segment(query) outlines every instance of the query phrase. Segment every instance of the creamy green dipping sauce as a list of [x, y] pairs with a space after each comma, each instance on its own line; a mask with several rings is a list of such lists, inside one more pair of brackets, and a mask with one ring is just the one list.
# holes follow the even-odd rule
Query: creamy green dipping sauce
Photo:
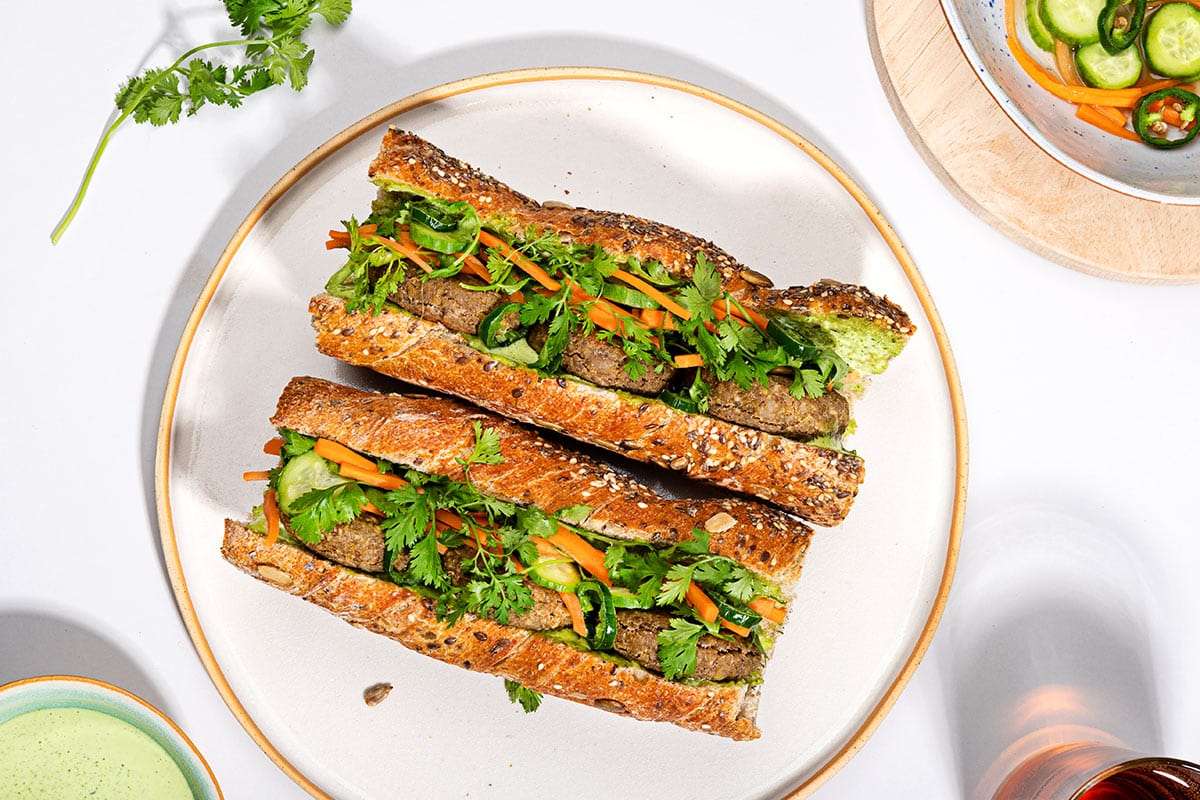
[[0, 724], [0, 798], [7, 800], [139, 800], [195, 800], [184, 775], [169, 754], [151, 738], [128, 723], [98, 711], [79, 708], [50, 708], [27, 712]]

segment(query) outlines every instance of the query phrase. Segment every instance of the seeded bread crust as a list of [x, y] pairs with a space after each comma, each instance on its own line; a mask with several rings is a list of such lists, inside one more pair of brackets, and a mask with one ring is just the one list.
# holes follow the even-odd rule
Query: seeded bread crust
[[549, 442], [514, 422], [446, 398], [366, 392], [317, 378], [294, 377], [281, 394], [271, 424], [310, 436], [327, 438], [363, 453], [426, 472], [464, 480], [463, 463], [475, 446], [474, 423], [498, 434], [503, 460], [497, 464], [474, 464], [469, 478], [482, 492], [507, 501], [534, 505], [550, 513], [583, 503], [593, 508], [579, 526], [609, 536], [667, 546], [691, 539], [692, 528], [703, 528], [710, 533], [710, 549], [759, 572], [786, 588], [798, 580], [812, 529], [787, 514], [753, 501], [722, 499], [666, 500], [650, 489], [600, 463]]
[[605, 389], [563, 376], [545, 378], [527, 367], [507, 365], [471, 347], [465, 338], [439, 324], [386, 308], [376, 316], [346, 312], [344, 301], [323, 294], [312, 299], [309, 306], [320, 352], [351, 364], [366, 367], [398, 379], [457, 396], [523, 422], [549, 428], [636, 459], [681, 471], [688, 476], [759, 497], [820, 525], [836, 525], [846, 517], [865, 474], [863, 460], [855, 455], [818, 447], [699, 414], [689, 414], [645, 398]]
[[417, 652], [457, 666], [514, 680], [536, 691], [643, 720], [670, 722], [685, 728], [744, 741], [760, 737], [754, 721], [758, 702], [758, 688], [739, 684], [687, 685], [671, 682], [637, 667], [624, 666], [537, 634], [469, 615], [451, 627], [437, 620], [434, 601], [405, 588], [333, 564], [292, 545], [279, 542], [272, 544], [235, 521], [226, 520], [222, 554], [229, 563], [274, 587], [304, 599], [331, 612], [354, 625], [388, 637]]
[[697, 252], [702, 252], [721, 274], [725, 290], [746, 305], [761, 311], [788, 311], [822, 316], [830, 314], [867, 320], [882, 329], [907, 338], [916, 328], [901, 307], [863, 287], [823, 279], [810, 287], [773, 288], [769, 278], [744, 266], [717, 245], [668, 225], [621, 213], [540, 204], [469, 164], [451, 156], [418, 135], [392, 127], [385, 134], [379, 152], [368, 168], [368, 178], [383, 187], [398, 186], [451, 202], [465, 201], [475, 206], [483, 220], [509, 220], [518, 236], [529, 226], [555, 231], [566, 240], [588, 245], [597, 244], [614, 253], [646, 260], [657, 260], [678, 277], [691, 278]]

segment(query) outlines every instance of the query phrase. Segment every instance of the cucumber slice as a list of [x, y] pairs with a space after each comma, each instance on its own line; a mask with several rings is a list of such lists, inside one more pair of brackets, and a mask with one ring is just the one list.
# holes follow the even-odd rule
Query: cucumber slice
[[1040, 12], [1041, 19], [1050, 33], [1055, 37], [1073, 46], [1085, 45], [1099, 41], [1099, 29], [1098, 20], [1106, 4], [1106, 0], [1042, 0]]
[[292, 514], [294, 503], [310, 491], [350, 482], [350, 480], [335, 473], [333, 464], [312, 450], [290, 460], [282, 470], [277, 481], [277, 493], [280, 510], [286, 514]]
[[574, 592], [581, 582], [580, 573], [572, 561], [564, 555], [551, 556], [543, 555], [528, 568], [527, 575], [536, 583], [552, 590]]
[[641, 291], [617, 283], [606, 283], [602, 285], [601, 295], [612, 302], [636, 308], [656, 309], [660, 307], [659, 303]]
[[1142, 68], [1142, 60], [1138, 47], [1129, 47], [1115, 55], [1111, 54], [1098, 42], [1078, 48], [1075, 57], [1075, 64], [1080, 76], [1089, 86], [1106, 89], [1122, 89], [1135, 85], [1141, 76]]
[[1188, 78], [1200, 74], [1200, 11], [1186, 2], [1164, 4], [1151, 16], [1146, 27], [1144, 43], [1148, 65], [1151, 71], [1163, 76], [1177, 78]]
[[1044, 51], [1051, 52], [1055, 49], [1053, 36], [1042, 21], [1040, 13], [1041, 0], [1026, 0], [1025, 11], [1026, 24], [1032, 40], [1034, 44]]

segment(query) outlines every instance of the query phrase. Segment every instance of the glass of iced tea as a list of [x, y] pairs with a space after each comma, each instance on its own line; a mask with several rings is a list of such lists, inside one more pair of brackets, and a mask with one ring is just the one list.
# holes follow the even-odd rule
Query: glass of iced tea
[[1200, 800], [1200, 765], [1176, 759], [1141, 755], [1123, 748], [1097, 743], [1079, 743], [1048, 749], [1027, 759], [1007, 778], [994, 795], [994, 800]]
[[1154, 660], [1155, 644], [1147, 634], [1159, 614], [1161, 585], [1130, 543], [1137, 539], [1103, 519], [1088, 519], [1058, 510], [1055, 505], [1026, 502], [1006, 502], [973, 525], [965, 542], [955, 589], [943, 623], [945, 640], [938, 662], [947, 684], [950, 715], [963, 794], [969, 800], [1200, 800], [1200, 765], [1150, 754], [1165, 752]]

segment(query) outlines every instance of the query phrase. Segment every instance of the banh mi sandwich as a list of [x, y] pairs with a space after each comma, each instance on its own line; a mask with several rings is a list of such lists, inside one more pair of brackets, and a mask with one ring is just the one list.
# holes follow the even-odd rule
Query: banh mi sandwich
[[901, 308], [861, 287], [823, 280], [811, 286], [779, 289], [714, 245], [677, 229], [627, 215], [537, 203], [411, 133], [390, 129], [368, 173], [380, 190], [368, 217], [331, 232], [327, 248], [347, 248], [350, 256], [310, 305], [319, 350], [338, 359], [462, 398], [523, 421], [771, 501], [818, 524], [836, 524], [846, 516], [863, 477], [863, 459], [842, 449], [841, 437], [851, 423], [849, 400], [900, 351], [915, 329]]
[[755, 719], [763, 670], [784, 621], [791, 586], [798, 578], [812, 531], [790, 515], [756, 502], [737, 499], [669, 499], [595, 461], [549, 442], [520, 425], [448, 398], [370, 393], [313, 378], [294, 378], [283, 392], [271, 421], [279, 435], [263, 449], [281, 455], [278, 467], [245, 477], [269, 483], [249, 525], [226, 520], [222, 553], [229, 562], [255, 577], [435, 659], [504, 678], [510, 697], [532, 711], [544, 693], [634, 717], [741, 740], [759, 737]]

